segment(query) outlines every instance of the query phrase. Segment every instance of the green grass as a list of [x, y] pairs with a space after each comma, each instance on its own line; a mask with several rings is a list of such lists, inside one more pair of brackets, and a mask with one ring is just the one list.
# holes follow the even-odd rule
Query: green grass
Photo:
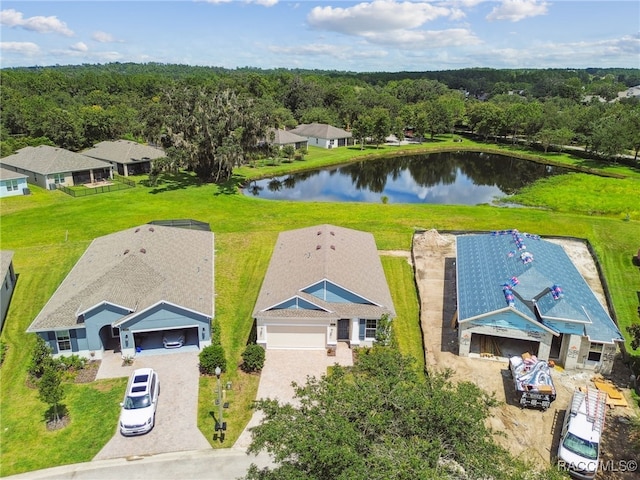
[[[228, 447], [233, 443], [251, 416], [250, 406], [257, 390], [258, 376], [243, 374], [238, 367], [252, 324], [251, 314], [279, 231], [325, 223], [372, 232], [380, 250], [409, 250], [414, 229], [467, 230], [518, 229], [544, 235], [568, 235], [590, 239], [606, 273], [621, 329], [637, 320], [638, 268], [632, 265], [632, 256], [640, 246], [640, 222], [638, 215], [640, 180], [633, 170], [617, 166], [615, 173], [629, 176], [626, 180], [579, 175], [554, 185], [540, 184], [521, 195], [520, 200], [547, 209], [424, 205], [399, 205], [271, 201], [243, 196], [236, 191], [238, 184], [285, 169], [310, 168], [329, 163], [343, 163], [355, 156], [400, 152], [393, 146], [377, 150], [337, 149], [329, 151], [312, 148], [306, 160], [283, 165], [241, 169], [227, 186], [202, 185], [190, 174], [173, 175], [156, 187], [146, 187], [139, 177], [137, 188], [75, 199], [59, 191], [48, 192], [33, 186], [31, 196], [0, 199], [1, 249], [14, 250], [14, 266], [19, 277], [2, 335], [9, 348], [0, 371], [0, 472], [2, 476], [67, 463], [90, 461], [116, 430], [118, 401], [126, 380], [67, 386], [71, 424], [60, 432], [46, 432], [43, 417], [48, 407], [37, 399], [37, 393], [26, 386], [26, 370], [33, 338], [24, 332], [93, 238], [155, 220], [177, 218], [191, 218], [209, 223], [215, 235], [216, 261], [215, 265], [216, 321], [220, 325], [229, 370], [224, 379], [233, 383], [225, 416], [229, 429], [224, 443], [213, 440], [213, 405], [215, 378], [203, 377], [200, 381], [198, 425], [214, 447]], [[417, 296], [411, 269], [404, 258], [381, 257], [398, 316], [394, 326], [400, 349], [423, 360]], [[498, 148], [472, 145], [468, 140], [456, 145], [447, 140], [414, 147], [414, 152], [440, 146], [447, 148]], [[629, 221], [625, 221], [626, 211], [620, 208], [626, 203], [633, 206]], [[556, 155], [558, 161], [570, 162], [570, 156]], [[589, 190], [601, 188], [595, 195]]]

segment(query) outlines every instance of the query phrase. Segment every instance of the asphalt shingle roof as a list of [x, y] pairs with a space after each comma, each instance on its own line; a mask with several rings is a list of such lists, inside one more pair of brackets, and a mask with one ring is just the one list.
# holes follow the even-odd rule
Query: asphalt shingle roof
[[93, 169], [99, 169], [110, 168], [110, 165], [102, 161], [77, 153], [61, 148], [45, 145], [41, 145], [36, 147], [26, 147], [19, 150], [15, 153], [2, 159], [2, 163], [14, 167], [44, 175], [59, 173], [83, 171]]
[[344, 130], [343, 129], [326, 124], [313, 123], [311, 124], [302, 124], [289, 132], [306, 137], [329, 139], [348, 138], [352, 138], [352, 133]]
[[[583, 324], [585, 333], [594, 342], [609, 342], [622, 340], [622, 335], [606, 310], [595, 295], [561, 246], [541, 239], [537, 236], [519, 232], [515, 230], [476, 235], [461, 235], [457, 237], [457, 285], [458, 317], [461, 322], [509, 308], [503, 286], [508, 285], [513, 293], [513, 308], [535, 323], [539, 323], [534, 310], [534, 304], [540, 313], [543, 325], [550, 320], [560, 320]], [[551, 289], [556, 284], [563, 294], [555, 299]], [[534, 259], [527, 263], [527, 257]]]
[[[299, 316], [338, 318], [357, 316], [372, 318], [378, 318], [385, 312], [395, 317], [395, 311], [373, 235], [369, 233], [325, 224], [280, 233], [254, 309], [254, 317], [276, 317]], [[326, 280], [370, 301], [375, 305], [327, 302], [301, 291], [322, 280]], [[314, 310], [266, 310], [296, 296], [329, 310], [330, 313]]]
[[129, 164], [138, 162], [142, 160], [154, 160], [158, 158], [162, 158], [166, 156], [163, 150], [150, 146], [126, 140], [119, 140], [115, 141], [104, 141], [97, 144], [93, 147], [83, 151], [82, 154], [97, 159], [125, 164]]
[[[293, 144], [303, 142], [307, 142], [308, 138], [296, 134], [289, 131], [278, 129], [271, 129], [269, 133], [269, 142], [278, 145], [282, 145]], [[274, 137], [273, 142], [271, 142], [270, 136], [273, 131]]]
[[124, 307], [135, 314], [160, 302], [171, 303], [213, 318], [214, 252], [214, 235], [210, 232], [147, 224], [98, 238], [94, 240], [32, 323], [28, 330], [32, 332], [78, 326], [77, 321], [78, 315], [99, 304], [108, 303]]
[[28, 175], [22, 174], [24, 173], [19, 173], [9, 169], [0, 167], [0, 180], [8, 180], [15, 179], [28, 178]]

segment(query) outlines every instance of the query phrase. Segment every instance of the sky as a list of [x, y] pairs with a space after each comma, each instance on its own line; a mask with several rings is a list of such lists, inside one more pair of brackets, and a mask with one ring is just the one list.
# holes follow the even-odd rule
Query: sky
[[429, 71], [468, 68], [576, 68], [599, 67], [640, 68], [640, 2], [636, 0], [497, 0], [375, 0], [367, 1], [323, 0], [162, 0], [6, 1], [0, 2], [0, 67], [100, 64], [119, 62], [180, 64], [229, 68], [294, 68], [363, 72]]

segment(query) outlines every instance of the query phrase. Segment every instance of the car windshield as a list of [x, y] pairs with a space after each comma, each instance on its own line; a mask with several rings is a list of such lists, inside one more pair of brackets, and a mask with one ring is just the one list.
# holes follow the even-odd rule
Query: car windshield
[[123, 408], [128, 410], [133, 409], [138, 409], [148, 407], [151, 403], [149, 395], [145, 395], [141, 396], [127, 396], [124, 401]]
[[568, 434], [563, 442], [563, 446], [572, 452], [582, 457], [594, 460], [598, 459], [598, 443], [589, 441], [578, 437], [571, 433]]

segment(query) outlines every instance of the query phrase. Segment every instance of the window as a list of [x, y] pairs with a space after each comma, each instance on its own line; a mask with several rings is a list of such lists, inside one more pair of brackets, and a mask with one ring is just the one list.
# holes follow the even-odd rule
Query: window
[[60, 351], [70, 351], [71, 349], [70, 335], [69, 330], [63, 330], [61, 331], [56, 331], [56, 337], [58, 349]]
[[375, 339], [376, 337], [377, 325], [377, 320], [375, 319], [367, 319], [366, 322], [365, 334], [365, 338], [370, 339]]
[[603, 348], [603, 344], [599, 343], [590, 343], [589, 352], [587, 357], [588, 361], [599, 362], [601, 359]]
[[55, 184], [64, 184], [65, 182], [65, 177], [63, 173], [57, 173], [53, 175]]
[[17, 191], [18, 189], [18, 180], [7, 180], [6, 184], [7, 190], [8, 191]]

